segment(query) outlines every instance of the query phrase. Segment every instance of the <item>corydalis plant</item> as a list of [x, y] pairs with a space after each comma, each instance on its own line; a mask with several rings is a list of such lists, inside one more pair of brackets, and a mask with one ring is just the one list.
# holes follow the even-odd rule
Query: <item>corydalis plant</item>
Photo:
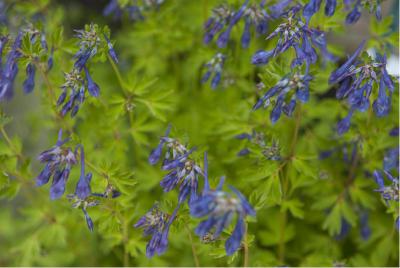
[[316, 51], [316, 47], [320, 51], [324, 58], [330, 60], [335, 60], [334, 56], [328, 52], [326, 40], [324, 32], [310, 27], [303, 20], [299, 13], [300, 7], [298, 5], [291, 8], [285, 13], [282, 16], [284, 22], [279, 25], [266, 39], [268, 40], [274, 37], [278, 36], [279, 38], [278, 42], [275, 48], [269, 51], [261, 50], [255, 53], [252, 58], [252, 63], [256, 65], [264, 65], [268, 63], [270, 59], [279, 55], [285, 52], [290, 48], [294, 49], [296, 56], [291, 63], [292, 68], [306, 63], [306, 75], [309, 71], [310, 65], [316, 63], [318, 56]]
[[201, 80], [202, 83], [206, 83], [210, 78], [212, 76], [213, 76], [211, 80], [211, 88], [214, 89], [217, 87], [221, 80], [222, 74], [223, 69], [226, 57], [222, 54], [221, 53], [217, 53], [210, 61], [206, 63], [204, 67], [205, 67], [206, 71], [203, 76]]
[[146, 256], [149, 258], [153, 257], [156, 252], [159, 255], [163, 254], [166, 250], [168, 245], [168, 240], [169, 230], [172, 223], [175, 219], [178, 208], [176, 208], [172, 215], [169, 215], [160, 210], [156, 203], [145, 215], [140, 218], [138, 222], [133, 226], [136, 228], [144, 228], [143, 235], [146, 236], [152, 236], [146, 247]]
[[[380, 21], [382, 19], [381, 2], [380, 0], [343, 0], [344, 6], [346, 10], [351, 10], [346, 17], [346, 24], [353, 24], [357, 22], [361, 16], [361, 12], [363, 8], [368, 9], [370, 13], [375, 12], [376, 19]], [[309, 21], [314, 14], [319, 11], [321, 5], [323, 1], [321, 0], [311, 0], [304, 6], [303, 13], [304, 17]], [[331, 16], [335, 13], [337, 4], [337, 0], [325, 0], [325, 16]]]
[[[362, 42], [355, 52], [348, 58], [346, 62], [333, 72], [331, 74], [329, 80], [330, 84], [340, 83], [336, 93], [336, 98], [341, 99], [347, 99], [350, 109], [348, 115], [338, 123], [337, 130], [339, 134], [343, 134], [349, 130], [351, 118], [353, 114], [356, 110], [363, 112], [367, 111], [370, 107], [370, 98], [375, 95], [376, 97], [372, 105], [375, 113], [378, 117], [386, 116], [389, 112], [391, 107], [391, 97], [394, 91], [394, 84], [386, 69], [386, 56], [377, 55], [376, 59], [372, 60], [369, 56], [365, 54], [361, 57], [357, 57], [363, 49], [365, 42]], [[377, 95], [373, 94], [374, 83], [378, 88]]]
[[309, 97], [309, 83], [312, 79], [312, 76], [308, 75], [309, 74], [304, 75], [297, 73], [290, 73], [282, 78], [278, 83], [267, 91], [257, 102], [253, 107], [253, 110], [256, 110], [262, 107], [266, 108], [270, 106], [272, 102], [272, 98], [276, 99], [275, 100], [274, 106], [270, 114], [271, 123], [275, 123], [281, 116], [282, 112], [288, 116], [292, 116], [296, 106], [297, 100], [304, 103], [308, 101]]
[[99, 54], [107, 53], [114, 62], [118, 64], [118, 60], [112, 44], [110, 40], [107, 36], [108, 32], [106, 28], [101, 31], [97, 25], [91, 24], [90, 25], [86, 25], [84, 30], [76, 30], [76, 36], [79, 40], [79, 51], [74, 55], [75, 61], [73, 70], [69, 73], [65, 73], [65, 83], [61, 86], [62, 92], [57, 101], [57, 106], [61, 106], [61, 115], [64, 116], [70, 112], [72, 118], [75, 116], [79, 110], [85, 99], [86, 91], [93, 97], [98, 97], [100, 93], [100, 88], [93, 80], [87, 67], [89, 60]]
[[189, 149], [183, 145], [176, 139], [168, 137], [170, 132], [171, 127], [169, 126], [164, 136], [160, 138], [159, 144], [151, 153], [149, 157], [149, 163], [154, 165], [161, 159], [163, 147], [166, 147], [165, 157], [162, 164], [162, 169], [170, 172], [161, 180], [160, 184], [164, 191], [168, 192], [177, 187], [179, 187], [178, 203], [180, 204], [188, 198], [188, 202], [192, 202], [197, 199], [197, 192], [199, 177], [202, 173], [201, 169], [194, 160], [189, 157], [194, 149]]
[[200, 238], [212, 234], [212, 240], [218, 239], [224, 229], [228, 227], [232, 220], [236, 217], [236, 224], [232, 233], [225, 243], [226, 254], [229, 256], [239, 249], [246, 229], [245, 224], [245, 219], [247, 215], [254, 216], [256, 214], [254, 210], [243, 195], [238, 190], [231, 186], [229, 187], [233, 193], [229, 192], [223, 191], [224, 177], [222, 177], [216, 189], [211, 189], [208, 180], [208, 173], [207, 154], [204, 155], [204, 176], [205, 180], [203, 192], [197, 200], [190, 204], [190, 213], [193, 217], [200, 218], [208, 217], [197, 226], [195, 232]]

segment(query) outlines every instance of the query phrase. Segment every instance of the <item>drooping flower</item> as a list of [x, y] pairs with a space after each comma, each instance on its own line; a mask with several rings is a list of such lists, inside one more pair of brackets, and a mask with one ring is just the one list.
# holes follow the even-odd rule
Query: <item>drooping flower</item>
[[193, 217], [199, 218], [208, 217], [204, 220], [196, 228], [195, 233], [201, 238], [212, 233], [213, 239], [215, 239], [219, 237], [224, 229], [228, 227], [236, 215], [236, 224], [231, 236], [226, 240], [225, 247], [227, 255], [231, 255], [240, 248], [245, 229], [245, 219], [247, 215], [255, 216], [255, 212], [244, 196], [236, 189], [230, 185], [229, 187], [233, 193], [224, 191], [222, 189], [224, 181], [222, 177], [219, 184], [215, 190], [210, 189], [208, 178], [207, 154], [205, 154], [204, 165], [205, 182], [203, 192], [201, 196], [197, 200], [190, 204], [190, 212]]
[[108, 52], [110, 56], [116, 64], [117, 62], [118, 64], [118, 59], [116, 53], [110, 40], [107, 36], [108, 35], [104, 34], [104, 37], [107, 43], [108, 48]]
[[[381, 9], [381, 0], [343, 0], [344, 4], [346, 10], [350, 10], [346, 17], [346, 24], [352, 24], [358, 21], [361, 16], [361, 10], [364, 8], [369, 9], [370, 13], [375, 12], [375, 16], [379, 22], [382, 18]], [[322, 1], [323, 0], [309, 0], [309, 2], [305, 4], [303, 11], [303, 16], [309, 21], [313, 15], [319, 11]], [[337, 4], [337, 0], [325, 0], [325, 7], [324, 11], [326, 16], [331, 16], [335, 13]]]
[[370, 108], [370, 98], [374, 83], [380, 86], [379, 87], [377, 97], [372, 105], [375, 113], [378, 117], [386, 116], [389, 112], [391, 107], [391, 97], [394, 90], [394, 84], [386, 69], [386, 56], [377, 56], [376, 60], [372, 60], [366, 56], [362, 58], [358, 57], [362, 50], [365, 42], [362, 42], [355, 52], [348, 58], [346, 62], [337, 69], [331, 73], [329, 80], [330, 84], [340, 83], [336, 95], [337, 99], [347, 99], [350, 106], [350, 110], [349, 115], [338, 124], [338, 133], [342, 134], [348, 131], [352, 114], [357, 110], [363, 112]]
[[241, 7], [242, 11], [235, 12], [234, 8], [228, 4], [224, 3], [216, 7], [212, 11], [212, 15], [206, 22], [204, 26], [205, 34], [203, 40], [205, 44], [209, 44], [214, 38], [217, 34], [219, 36], [217, 41], [218, 47], [225, 47], [229, 39], [232, 28], [237, 22], [242, 14], [244, 9], [248, 2], [248, 0], [246, 0], [245, 4]]
[[260, 50], [253, 55], [252, 59], [252, 63], [256, 65], [263, 65], [268, 63], [270, 59], [279, 55], [291, 48], [293, 48], [296, 54], [295, 58], [291, 63], [292, 68], [306, 63], [306, 74], [308, 74], [310, 65], [316, 62], [318, 57], [316, 50], [316, 48], [319, 49], [324, 58], [328, 60], [335, 60], [334, 56], [327, 51], [325, 33], [317, 29], [312, 28], [302, 20], [302, 18], [299, 14], [300, 6], [294, 6], [282, 15], [282, 17], [285, 21], [278, 26], [266, 39], [268, 40], [278, 35], [279, 39], [275, 48], [269, 51]]
[[223, 54], [219, 53], [218, 53], [206, 64], [205, 65], [206, 71], [201, 80], [202, 83], [206, 83], [210, 78], [212, 75], [211, 82], [211, 88], [214, 89], [217, 87], [221, 80], [224, 63], [226, 58]]
[[103, 16], [108, 16], [113, 15], [113, 19], [121, 19], [125, 12], [132, 21], [141, 21], [145, 19], [145, 13], [153, 11], [157, 11], [161, 5], [166, 1], [164, 0], [135, 0], [127, 1], [122, 5], [116, 0], [111, 0], [106, 6], [103, 11]]
[[35, 66], [31, 63], [29, 63], [26, 68], [26, 71], [27, 77], [23, 84], [23, 88], [25, 93], [29, 93], [33, 91], [35, 84], [34, 77], [35, 79]]
[[389, 172], [393, 170], [395, 170], [399, 168], [399, 147], [395, 147], [387, 150], [384, 156], [383, 163], [383, 168], [384, 170]]
[[199, 175], [202, 175], [202, 171], [195, 161], [189, 157], [194, 149], [188, 149], [177, 140], [173, 138], [168, 137], [170, 130], [170, 125], [166, 132], [165, 136], [161, 137], [158, 146], [154, 149], [152, 151], [149, 157], [149, 163], [153, 165], [157, 163], [161, 158], [163, 148], [166, 148], [165, 156], [163, 160], [162, 169], [170, 172], [161, 180], [160, 184], [164, 191], [168, 192], [175, 188], [179, 187], [178, 203], [180, 204], [187, 199], [189, 203], [197, 199], [197, 192]]
[[72, 207], [75, 208], [80, 208], [82, 211], [84, 215], [88, 228], [92, 233], [94, 229], [94, 225], [92, 220], [87, 211], [87, 208], [96, 206], [100, 204], [99, 200], [94, 199], [90, 197], [81, 198], [75, 194], [66, 195], [70, 202], [73, 202]]
[[81, 151], [80, 155], [81, 165], [81, 172], [80, 177], [76, 186], [75, 193], [75, 194], [78, 198], [83, 200], [87, 198], [87, 197], [91, 195], [91, 191], [90, 184], [92, 176], [92, 173], [88, 172], [90, 173], [85, 174], [85, 164], [84, 151], [83, 146], [79, 145], [80, 151]]
[[53, 178], [52, 184], [50, 188], [50, 199], [58, 199], [64, 194], [65, 190], [66, 183], [69, 177], [71, 168], [77, 162], [75, 153], [68, 147], [64, 146], [66, 142], [68, 142], [69, 138], [62, 140], [62, 132], [61, 128], [58, 134], [58, 139], [56, 145], [50, 149], [43, 152], [38, 157], [39, 161], [46, 164], [45, 168], [42, 171], [36, 178], [36, 185], [39, 186], [46, 185], [52, 176]]
[[146, 256], [149, 258], [153, 257], [156, 252], [159, 255], [163, 254], [166, 250], [168, 245], [168, 240], [169, 230], [172, 223], [175, 219], [179, 206], [175, 209], [172, 215], [168, 215], [160, 210], [156, 203], [144, 216], [142, 216], [134, 226], [135, 228], [139, 228], [139, 227], [144, 229], [143, 234], [145, 236], [151, 235], [152, 237], [146, 247]]
[[369, 217], [367, 212], [363, 212], [360, 217], [360, 233], [363, 240], [368, 240], [371, 234], [371, 230], [368, 223], [368, 219]]
[[[14, 82], [18, 72], [17, 60], [21, 57], [21, 53], [19, 51], [22, 41], [22, 31], [20, 31], [16, 37], [10, 51], [7, 56], [7, 59], [5, 63], [5, 66], [1, 68], [0, 81], [0, 100], [7, 100], [12, 98], [13, 94]], [[2, 39], [2, 51], [7, 40], [4, 36]]]
[[282, 112], [288, 116], [292, 116], [293, 113], [296, 106], [297, 100], [304, 103], [308, 101], [309, 97], [309, 83], [313, 77], [307, 74], [303, 75], [296, 73], [292, 73], [285, 76], [274, 86], [267, 91], [257, 102], [253, 107], [253, 110], [256, 110], [262, 107], [267, 108], [271, 104], [272, 98], [275, 98], [275, 103], [270, 115], [271, 122], [274, 123], [280, 118]]
[[[262, 153], [265, 157], [266, 159], [270, 160], [277, 161], [281, 160], [279, 144], [274, 140], [272, 142], [271, 146], [268, 146], [265, 141], [265, 137], [264, 133], [253, 130], [252, 134], [244, 133], [240, 134], [234, 137], [241, 140], [246, 139], [251, 142], [251, 145], [256, 146], [262, 149]], [[243, 156], [249, 154], [250, 152], [249, 148], [245, 147], [247, 148], [242, 149], [237, 155], [239, 156]]]
[[[380, 193], [381, 193], [382, 198], [387, 202], [391, 200], [397, 201], [398, 203], [399, 199], [399, 182], [398, 178], [396, 178], [390, 173], [386, 171], [382, 172], [377, 170], [375, 170], [373, 174], [375, 179], [376, 184], [377, 183], [379, 187], [376, 191]], [[386, 178], [392, 183], [386, 187], [383, 172], [386, 176]]]

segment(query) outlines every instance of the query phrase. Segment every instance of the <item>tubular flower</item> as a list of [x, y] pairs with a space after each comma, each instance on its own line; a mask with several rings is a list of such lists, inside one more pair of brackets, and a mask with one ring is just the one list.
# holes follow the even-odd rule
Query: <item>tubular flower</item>
[[169, 229], [173, 221], [175, 220], [178, 209], [178, 207], [175, 209], [172, 215], [168, 215], [160, 210], [156, 203], [145, 215], [140, 218], [138, 222], [134, 225], [135, 229], [140, 227], [144, 229], [143, 234], [145, 236], [151, 235], [152, 237], [147, 245], [146, 250], [146, 256], [149, 258], [153, 257], [156, 252], [159, 255], [163, 254], [166, 250], [168, 245], [168, 239]]
[[202, 169], [196, 164], [194, 160], [190, 159], [189, 156], [194, 149], [189, 150], [177, 140], [172, 138], [168, 137], [170, 130], [170, 126], [169, 126], [164, 137], [161, 137], [159, 144], [150, 154], [149, 159], [150, 164], [154, 165], [160, 160], [163, 148], [166, 147], [166, 151], [162, 166], [162, 170], [168, 170], [169, 172], [162, 180], [160, 184], [164, 191], [168, 192], [177, 187], [179, 187], [178, 203], [180, 204], [188, 198], [189, 203], [197, 199], [197, 192], [199, 175], [202, 175]]
[[108, 16], [113, 15], [113, 18], [117, 20], [122, 18], [125, 12], [132, 21], [140, 21], [145, 19], [144, 13], [151, 11], [157, 11], [161, 5], [166, 1], [164, 0], [136, 0], [124, 1], [128, 2], [123, 5], [119, 4], [118, 0], [111, 0], [106, 6], [103, 11], [103, 16]]
[[312, 76], [308, 75], [302, 75], [295, 73], [293, 74], [289, 74], [284, 77], [274, 86], [267, 91], [257, 102], [253, 107], [253, 110], [257, 110], [261, 107], [266, 108], [271, 104], [271, 99], [276, 98], [274, 106], [270, 114], [271, 123], [275, 123], [281, 116], [282, 112], [288, 116], [292, 116], [293, 113], [296, 106], [297, 100], [304, 103], [308, 101], [309, 97], [309, 83], [312, 79]]
[[202, 195], [194, 202], [190, 206], [190, 212], [193, 217], [199, 218], [208, 217], [204, 220], [196, 228], [195, 233], [202, 238], [209, 235], [212, 231], [213, 240], [219, 237], [222, 232], [230, 223], [236, 215], [236, 224], [231, 236], [226, 240], [225, 247], [227, 255], [231, 255], [240, 248], [245, 229], [245, 217], [248, 215], [255, 216], [255, 212], [244, 196], [239, 191], [233, 187], [229, 186], [233, 193], [229, 193], [222, 190], [224, 178], [221, 179], [219, 184], [215, 190], [211, 190], [209, 185], [207, 171], [207, 155], [205, 154], [204, 168], [205, 178], [205, 182]]
[[[369, 9], [370, 13], [375, 12], [375, 16], [379, 22], [382, 18], [381, 7], [381, 0], [343, 0], [344, 4], [346, 10], [350, 10], [346, 17], [346, 24], [353, 24], [357, 22], [361, 16], [361, 10], [364, 8]], [[304, 7], [303, 11], [303, 15], [308, 22], [313, 15], [319, 11], [322, 1], [323, 0], [310, 0]], [[337, 0], [325, 0], [325, 16], [331, 16], [335, 13], [337, 4]]]
[[304, 22], [299, 14], [300, 6], [294, 6], [282, 15], [285, 21], [278, 26], [266, 39], [268, 40], [274, 37], [279, 36], [278, 42], [275, 48], [269, 51], [260, 50], [253, 55], [252, 59], [252, 63], [256, 65], [264, 65], [268, 63], [270, 59], [279, 55], [291, 48], [293, 48], [296, 54], [295, 58], [291, 64], [292, 68], [306, 63], [306, 74], [308, 74], [310, 65], [316, 62], [318, 57], [315, 48], [318, 48], [325, 59], [332, 60], [336, 58], [328, 52], [326, 46], [327, 46], [324, 32], [316, 29], [310, 28], [309, 25]]
[[361, 52], [365, 42], [362, 42], [355, 52], [348, 58], [346, 62], [342, 65], [330, 75], [329, 82], [331, 84], [339, 83], [339, 87], [336, 93], [336, 98], [341, 99], [347, 99], [350, 106], [350, 111], [347, 117], [346, 117], [338, 123], [338, 133], [342, 134], [348, 131], [352, 114], [357, 110], [362, 112], [367, 111], [370, 107], [370, 98], [374, 82], [379, 86], [377, 97], [372, 106], [376, 115], [379, 117], [385, 116], [389, 113], [391, 106], [391, 99], [394, 89], [394, 84], [386, 69], [386, 56], [377, 56], [376, 61], [372, 61], [369, 57], [364, 56], [362, 60], [358, 56]]
[[45, 168], [42, 171], [36, 178], [36, 185], [41, 186], [47, 184], [51, 177], [53, 176], [53, 180], [50, 189], [50, 199], [58, 199], [64, 194], [65, 190], [66, 183], [69, 177], [72, 165], [76, 164], [77, 162], [75, 153], [68, 147], [63, 146], [69, 139], [69, 138], [62, 140], [62, 130], [60, 130], [58, 135], [58, 139], [56, 145], [50, 149], [43, 152], [38, 157], [39, 161], [46, 164]]
[[[67, 195], [67, 199], [68, 198], [70, 202], [73, 202], [72, 207], [75, 208], [80, 208], [82, 211], [84, 215], [88, 228], [91, 232], [94, 230], [94, 225], [92, 220], [87, 211], [87, 208], [96, 206], [100, 204], [100, 202], [90, 197], [83, 198], [85, 199], [80, 198], [76, 195], [70, 194], [72, 195]], [[90, 184], [90, 180], [89, 178], [89, 182]]]
[[378, 192], [379, 192], [384, 200], [388, 203], [388, 201], [393, 200], [398, 202], [399, 200], [399, 181], [397, 177], [396, 179], [393, 175], [386, 171], [382, 172], [386, 175], [386, 177], [391, 183], [390, 185], [386, 186], [384, 181], [384, 177], [381, 171], [375, 170], [373, 174], [375, 179], [375, 181], [378, 185], [380, 189], [374, 190]]
[[214, 89], [217, 87], [221, 80], [224, 63], [226, 58], [223, 54], [219, 53], [217, 53], [206, 65], [205, 63], [206, 72], [203, 76], [201, 80], [202, 83], [206, 83], [213, 74], [213, 76], [211, 80], [211, 88]]

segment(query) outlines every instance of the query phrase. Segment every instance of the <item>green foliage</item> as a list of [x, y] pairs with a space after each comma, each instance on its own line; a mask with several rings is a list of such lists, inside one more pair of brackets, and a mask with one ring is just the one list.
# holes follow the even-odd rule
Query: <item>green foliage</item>
[[[27, 21], [45, 33], [49, 47], [54, 48], [54, 67], [48, 73], [45, 69], [49, 56], [37, 40], [33, 42], [27, 33], [23, 35], [21, 50], [24, 56], [19, 63], [20, 72], [15, 83], [16, 96], [9, 102], [0, 104], [0, 266], [194, 266], [196, 257], [201, 266], [242, 266], [247, 255], [250, 266], [331, 266], [335, 264], [350, 266], [396, 266], [399, 260], [399, 244], [394, 222], [399, 215], [398, 202], [386, 203], [375, 190], [377, 186], [369, 174], [381, 167], [386, 149], [398, 146], [398, 138], [387, 135], [391, 129], [398, 126], [398, 90], [392, 95], [393, 107], [388, 117], [378, 118], [370, 111], [355, 114], [349, 132], [339, 138], [334, 127], [338, 120], [346, 115], [349, 109], [347, 104], [334, 98], [336, 87], [328, 84], [329, 75], [337, 67], [336, 63], [319, 61], [309, 69], [314, 78], [310, 84], [310, 101], [298, 106], [293, 117], [282, 117], [274, 126], [269, 119], [269, 110], [252, 111], [252, 107], [262, 93], [254, 86], [261, 81], [267, 90], [290, 72], [290, 62], [295, 53], [288, 52], [263, 67], [250, 65], [251, 54], [260, 49], [273, 49], [277, 40], [267, 42], [262, 38], [253, 38], [248, 50], [239, 48], [243, 21], [232, 32], [232, 40], [222, 52], [227, 55], [221, 85], [215, 90], [200, 82], [204, 65], [218, 50], [214, 44], [202, 45], [203, 24], [219, 0], [190, 1], [186, 0], [167, 1], [153, 12], [147, 12], [145, 20], [132, 22], [125, 16], [119, 21], [101, 15], [102, 4], [89, 1], [30, 1], [15, 1], [9, 12], [14, 27], [0, 26], [0, 32], [15, 37], [19, 27], [27, 27]], [[245, 195], [257, 212], [257, 217], [247, 220], [248, 231], [240, 250], [231, 256], [226, 256], [224, 244], [233, 229], [231, 225], [216, 241], [207, 242], [200, 239], [193, 232], [199, 222], [189, 217], [189, 209], [185, 203], [171, 229], [168, 250], [164, 255], [149, 259], [144, 255], [149, 237], [142, 237], [142, 232], [132, 226], [157, 201], [164, 210], [171, 214], [176, 205], [177, 191], [163, 193], [159, 183], [166, 173], [157, 166], [148, 165], [148, 155], [163, 134], [168, 123], [172, 123], [172, 135], [186, 144], [197, 147], [194, 157], [201, 167], [203, 151], [208, 151], [211, 186], [215, 186], [222, 175]], [[66, 130], [74, 144], [83, 143], [88, 163], [87, 170], [93, 173], [92, 190], [100, 193], [110, 184], [121, 192], [121, 197], [101, 199], [99, 206], [89, 209], [96, 231], [89, 233], [81, 210], [72, 208], [66, 197], [53, 202], [48, 197], [49, 186], [36, 187], [34, 179], [43, 167], [36, 158], [38, 154], [54, 145], [59, 128]], [[61, 117], [56, 102], [64, 82], [63, 73], [71, 70], [78, 47], [73, 30], [87, 28], [90, 23], [111, 39], [120, 61], [116, 65], [107, 54], [107, 43], [103, 42], [89, 65], [93, 79], [100, 87], [100, 98], [87, 97], [76, 118]], [[325, 17], [322, 8], [309, 22], [330, 34], [328, 50], [343, 59], [354, 51], [340, 41], [350, 28], [344, 25], [345, 14], [340, 3], [334, 17]], [[392, 32], [393, 16], [385, 16], [381, 22], [370, 18], [368, 47], [389, 55], [398, 48], [398, 33]], [[324, 160], [319, 159], [320, 152], [355, 140], [359, 140], [358, 161], [349, 164], [344, 162], [340, 153]], [[265, 146], [236, 139], [237, 134], [254, 132], [263, 133], [266, 147], [277, 141], [282, 160], [274, 161], [265, 156]], [[21, 94], [27, 63], [38, 65], [35, 91], [29, 95]], [[369, 213], [370, 239], [362, 240], [360, 214], [365, 211]], [[72, 170], [67, 192], [72, 194], [79, 177], [79, 169]], [[352, 227], [345, 239], [338, 239], [344, 220]], [[245, 147], [251, 151], [248, 155], [239, 157], [237, 153]], [[42, 21], [33, 19], [39, 12], [47, 19]], [[279, 22], [271, 21], [268, 29], [273, 30]], [[11, 44], [6, 44], [4, 55], [11, 49]], [[377, 88], [373, 88], [372, 99], [377, 97]], [[238, 7], [241, 1], [229, 0]], [[123, 7], [129, 0], [120, 0]]]

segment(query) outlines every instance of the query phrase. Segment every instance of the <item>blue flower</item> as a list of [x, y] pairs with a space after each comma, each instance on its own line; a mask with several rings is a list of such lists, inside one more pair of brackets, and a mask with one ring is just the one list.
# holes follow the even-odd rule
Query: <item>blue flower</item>
[[226, 58], [223, 54], [219, 53], [218, 53], [206, 64], [205, 65], [206, 71], [201, 80], [202, 84], [208, 81], [210, 77], [214, 74], [213, 78], [211, 80], [211, 88], [214, 89], [217, 87], [221, 79], [221, 76], [224, 64]]
[[26, 71], [27, 77], [23, 84], [23, 89], [25, 93], [29, 93], [33, 91], [35, 84], [34, 77], [35, 79], [35, 66], [31, 63], [29, 63], [26, 68]]
[[[14, 81], [18, 72], [17, 60], [21, 57], [21, 53], [18, 51], [21, 47], [22, 39], [22, 32], [20, 31], [16, 37], [10, 51], [8, 53], [4, 68], [1, 69], [0, 80], [0, 100], [7, 100], [12, 98], [13, 94]], [[2, 50], [3, 50], [6, 39], [3, 38], [2, 43]]]
[[36, 185], [41, 186], [48, 183], [51, 176], [53, 176], [53, 180], [50, 189], [50, 195], [51, 199], [58, 199], [64, 194], [65, 190], [65, 186], [67, 181], [69, 177], [71, 167], [77, 162], [75, 154], [69, 147], [65, 147], [64, 145], [69, 139], [62, 140], [62, 130], [60, 129], [57, 142], [55, 146], [50, 149], [43, 152], [38, 157], [39, 161], [46, 164], [45, 168], [42, 171], [36, 178]]
[[399, 166], [399, 148], [397, 147], [387, 150], [384, 156], [383, 163], [383, 168], [384, 170], [389, 172], [393, 169], [397, 169]]
[[92, 232], [94, 229], [94, 225], [93, 221], [89, 215], [87, 211], [87, 208], [96, 206], [100, 204], [101, 203], [97, 200], [90, 197], [81, 198], [74, 194], [66, 195], [70, 202], [73, 202], [72, 207], [75, 208], [80, 208], [83, 212], [88, 229]]
[[87, 87], [89, 94], [94, 97], [98, 97], [99, 95], [99, 91], [100, 91], [99, 87], [92, 79], [87, 68], [85, 67], [84, 66], [85, 76], [86, 74]]
[[346, 219], [342, 217], [341, 220], [341, 229], [339, 233], [335, 237], [336, 240], [341, 240], [345, 238], [347, 236], [350, 231], [352, 226], [350, 224]]
[[166, 147], [166, 150], [162, 165], [162, 169], [170, 172], [161, 180], [160, 184], [164, 191], [168, 192], [175, 188], [179, 187], [178, 203], [180, 204], [188, 198], [189, 203], [197, 199], [197, 191], [199, 176], [203, 174], [201, 169], [194, 160], [190, 159], [190, 155], [194, 149], [188, 149], [177, 140], [172, 138], [168, 137], [171, 126], [168, 126], [165, 136], [161, 137], [160, 141], [157, 147], [151, 151], [149, 158], [149, 163], [153, 165], [157, 163], [161, 158], [163, 148]]
[[116, 64], [117, 62], [118, 64], [118, 59], [115, 51], [111, 42], [107, 36], [108, 35], [104, 34], [104, 37], [107, 43], [108, 47], [108, 52], [110, 56]]
[[253, 107], [253, 110], [256, 110], [262, 107], [267, 108], [271, 103], [272, 98], [276, 98], [275, 104], [271, 112], [270, 117], [273, 124], [281, 117], [282, 112], [286, 114], [287, 116], [291, 116], [295, 108], [297, 101], [303, 102], [307, 102], [309, 97], [309, 83], [312, 79], [312, 76], [308, 75], [302, 75], [295, 73], [284, 76], [275, 86], [274, 86], [267, 91], [257, 102]]
[[391, 200], [397, 201], [398, 203], [399, 199], [399, 180], [386, 171], [382, 172], [386, 175], [386, 177], [391, 183], [390, 185], [386, 186], [384, 181], [384, 177], [381, 171], [375, 170], [373, 174], [375, 179], [375, 182], [378, 184], [379, 188], [374, 191], [381, 193], [382, 198], [387, 202]]
[[360, 217], [360, 233], [363, 240], [368, 240], [371, 234], [371, 230], [368, 223], [368, 214], [367, 212], [363, 212]]
[[81, 164], [81, 172], [79, 180], [76, 186], [75, 193], [75, 194], [78, 198], [83, 200], [87, 198], [87, 197], [91, 195], [91, 191], [90, 184], [92, 176], [92, 173], [89, 173], [85, 174], [85, 165], [84, 150], [82, 145], [79, 145], [79, 147], [81, 152], [80, 156]]
[[339, 83], [339, 87], [335, 96], [340, 99], [347, 99], [351, 109], [349, 115], [338, 124], [338, 131], [340, 135], [347, 132], [350, 126], [350, 119], [354, 111], [359, 111], [363, 112], [368, 110], [371, 102], [370, 99], [374, 83], [379, 85], [378, 94], [372, 106], [375, 113], [378, 117], [386, 116], [389, 112], [391, 108], [391, 97], [394, 90], [394, 84], [386, 69], [386, 56], [377, 55], [376, 60], [366, 59], [360, 59], [358, 56], [361, 52], [365, 43], [364, 40], [359, 46], [355, 52], [348, 58], [346, 62], [337, 69], [331, 73], [329, 80], [329, 84]]
[[215, 190], [211, 190], [209, 185], [208, 178], [207, 155], [205, 153], [204, 166], [205, 182], [202, 195], [196, 200], [190, 204], [190, 212], [193, 217], [199, 218], [208, 217], [198, 225], [195, 232], [199, 237], [204, 237], [213, 231], [213, 239], [218, 238], [224, 229], [228, 227], [235, 215], [236, 215], [237, 221], [232, 233], [225, 243], [225, 247], [227, 255], [232, 255], [235, 251], [239, 249], [245, 230], [245, 219], [246, 215], [255, 216], [255, 212], [244, 196], [236, 189], [231, 186], [229, 187], [233, 193], [229, 193], [222, 190], [224, 178], [221, 179], [219, 184]]
[[207, 21], [204, 26], [205, 32], [204, 39], [204, 43], [207, 44], [211, 42], [215, 36], [219, 34], [217, 41], [218, 47], [222, 48], [226, 46], [229, 40], [231, 31], [233, 27], [240, 19], [242, 17], [248, 3], [248, 0], [246, 0], [243, 4], [238, 11], [234, 11], [233, 7], [228, 5], [225, 3], [213, 9], [213, 15]]
[[[64, 73], [65, 81], [61, 88], [63, 90], [57, 101], [57, 105], [60, 106], [62, 105], [61, 110], [61, 115], [64, 116], [69, 112], [71, 112], [71, 116], [74, 116], [79, 109], [81, 103], [82, 104], [85, 98], [85, 83], [80, 73], [77, 69], [73, 69], [70, 73]], [[69, 98], [67, 101], [68, 89], [70, 90], [69, 94]]]
[[259, 51], [254, 54], [252, 58], [252, 63], [258, 65], [267, 64], [272, 57], [275, 57], [285, 52], [290, 48], [293, 48], [296, 54], [295, 58], [291, 64], [292, 68], [306, 63], [306, 73], [307, 75], [311, 64], [315, 63], [318, 57], [315, 48], [318, 48], [321, 52], [325, 59], [332, 60], [336, 58], [328, 52], [326, 46], [325, 32], [316, 29], [310, 28], [308, 24], [304, 23], [298, 13], [299, 9], [299, 6], [294, 6], [281, 16], [286, 20], [278, 26], [266, 39], [268, 40], [278, 35], [279, 39], [275, 48], [269, 51]]
[[163, 254], [167, 248], [168, 244], [168, 239], [169, 229], [172, 223], [175, 219], [179, 206], [175, 209], [172, 215], [169, 215], [161, 211], [156, 203], [144, 216], [142, 216], [134, 226], [136, 228], [140, 227], [144, 229], [143, 234], [145, 236], [151, 235], [152, 237], [146, 247], [146, 256], [149, 258], [153, 257], [156, 252], [159, 255]]
[[140, 21], [145, 19], [144, 14], [147, 11], [157, 11], [164, 2], [164, 0], [157, 0], [143, 1], [140, 4], [139, 1], [133, 1], [133, 3], [127, 3], [121, 7], [117, 0], [111, 0], [106, 6], [103, 11], [103, 15], [106, 16], [113, 15], [113, 19], [121, 19], [124, 13], [124, 12], [128, 14], [129, 18], [133, 21]]
[[[351, 10], [346, 17], [346, 24], [352, 24], [358, 21], [361, 16], [361, 12], [362, 6], [369, 9], [370, 13], [375, 12], [375, 16], [379, 22], [382, 18], [380, 1], [374, 1], [366, 0], [368, 1], [354, 0], [346, 0], [342, 2], [344, 2], [346, 10]], [[311, 0], [305, 4], [303, 11], [303, 16], [309, 21], [313, 15], [319, 11], [322, 1], [323, 0]], [[337, 4], [337, 0], [325, 0], [325, 16], [331, 16], [335, 13]]]

